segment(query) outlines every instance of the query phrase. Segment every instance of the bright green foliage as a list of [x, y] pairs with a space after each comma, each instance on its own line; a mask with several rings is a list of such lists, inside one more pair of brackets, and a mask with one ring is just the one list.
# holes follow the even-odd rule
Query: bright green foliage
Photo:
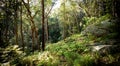
[[8, 62], [13, 63], [14, 62], [15, 64], [17, 60], [15, 59], [18, 59], [22, 57], [23, 56], [23, 52], [21, 50], [18, 46], [19, 45], [11, 45], [13, 46], [9, 46], [3, 49], [4, 48], [0, 48], [0, 52], [1, 50], [0, 55], [1, 53], [0, 60], [1, 62], [0, 63], [4, 62]]
[[34, 66], [32, 65], [39, 66], [43, 66], [41, 65], [50, 66], [57, 66], [59, 63], [58, 55], [57, 57], [56, 55], [49, 52], [50, 51], [46, 51], [42, 53], [38, 52], [28, 56], [25, 56], [18, 60], [18, 63], [15, 64], [24, 66], [28, 65], [26, 66]]
[[[41, 21], [41, 13], [42, 15], [41, 8], [41, 2], [40, 0], [36, 0], [36, 4], [33, 0], [27, 0], [25, 1], [30, 1], [29, 3], [25, 3], [28, 8], [27, 10], [24, 5], [20, 5], [19, 2], [15, 4], [16, 3], [11, 1], [19, 1], [17, 0], [8, 0], [8, 2], [5, 1], [7, 0], [1, 0], [0, 3], [0, 27], [0, 38], [1, 42], [0, 47], [0, 66], [7, 66], [3, 64], [9, 63], [8, 64], [8, 66], [95, 66], [93, 65], [97, 66], [97, 64], [105, 64], [105, 66], [108, 64], [119, 61], [120, 57], [119, 50], [119, 46], [114, 48], [114, 44], [119, 44], [119, 41], [115, 39], [118, 35], [117, 30], [113, 30], [116, 28], [117, 20], [113, 19], [114, 18], [119, 17], [119, 10], [118, 12], [116, 8], [113, 7], [117, 7], [119, 6], [117, 2], [117, 0], [58, 0], [59, 1], [61, 2], [60, 8], [57, 8], [55, 12], [51, 12], [53, 7], [54, 7], [56, 0], [46, 0], [45, 3], [45, 27], [47, 27], [48, 27], [48, 29], [46, 28], [46, 34], [45, 36], [47, 36], [47, 31], [49, 36], [44, 38], [49, 40], [45, 40], [46, 43], [49, 42], [51, 43], [46, 44], [45, 51], [41, 52], [36, 51], [32, 53], [31, 51], [32, 43], [35, 42], [34, 44], [35, 50], [39, 47], [36, 46], [41, 46], [41, 38], [42, 34]], [[23, 32], [23, 36], [25, 48], [24, 52], [20, 50], [22, 46], [21, 41], [22, 35], [21, 37], [21, 32]], [[102, 45], [109, 45], [111, 46], [106, 46], [102, 48], [95, 51], [93, 51], [95, 46], [99, 46]], [[15, 20], [14, 15], [15, 17], [14, 8], [15, 6], [19, 8], [17, 12], [19, 16], [15, 18], [18, 20]], [[17, 36], [15, 34], [17, 30], [18, 30], [18, 42], [19, 46], [17, 45], [12, 45], [17, 43], [15, 41]], [[22, 24], [23, 26], [21, 27], [23, 30], [22, 29], [20, 33], [20, 21], [22, 20]], [[20, 16], [20, 7], [22, 7], [22, 13]], [[18, 29], [17, 28], [16, 30], [15, 24], [19, 25], [18, 26]], [[35, 26], [33, 28], [33, 25], [31, 22], [35, 23]], [[34, 35], [35, 41], [33, 41], [33, 33]], [[34, 32], [35, 28], [34, 28], [35, 27], [36, 27], [36, 31]], [[119, 25], [119, 23], [117, 27], [118, 29]], [[113, 52], [117, 52], [116, 54]], [[51, 10], [50, 12], [48, 11]]]
[[58, 66], [59, 62], [58, 56], [56, 56], [56, 55], [51, 53], [48, 51], [47, 51], [43, 53], [39, 55], [38, 54], [39, 63], [38, 61], [38, 66], [43, 66], [41, 65], [50, 66]]
[[[113, 38], [116, 34], [115, 32], [111, 31], [111, 29], [110, 30], [107, 28], [110, 28], [114, 27], [114, 23], [109, 22], [108, 18], [105, 18], [105, 16], [101, 17], [96, 19], [98, 20], [95, 21], [100, 21], [102, 22], [89, 23], [89, 26], [85, 26], [87, 27], [81, 32], [87, 31], [89, 32], [84, 32], [88, 35], [82, 34], [84, 33], [79, 34], [75, 34], [70, 36], [71, 37], [67, 37], [67, 38], [56, 43], [51, 44], [51, 43], [46, 46], [46, 50], [45, 51], [40, 53], [41, 52], [36, 52], [38, 53], [34, 54], [27, 56], [23, 57], [19, 62], [21, 63], [17, 65], [23, 65], [23, 66], [27, 65], [46, 66], [60, 66], [58, 65], [65, 66], [92, 66], [100, 62], [96, 62], [99, 60], [103, 62], [104, 60], [104, 63], [111, 63], [117, 60], [119, 58], [115, 59], [112, 55], [106, 54], [104, 57], [98, 52], [99, 53], [95, 52], [96, 53], [92, 52], [91, 51], [90, 47], [86, 46], [87, 45], [93, 45], [97, 42], [102, 44], [106, 44], [106, 42], [112, 43], [110, 42], [108, 41]], [[101, 33], [104, 31], [98, 32], [94, 30], [95, 29], [99, 30], [102, 29], [100, 30], [110, 31], [106, 34], [108, 35], [101, 35], [105, 33]], [[87, 28], [90, 26], [91, 26], [88, 31]], [[93, 29], [92, 31], [91, 27], [95, 27]], [[97, 34], [92, 34], [92, 33], [96, 33]], [[99, 37], [98, 34], [101, 34]], [[92, 22], [92, 17], [91, 20]], [[117, 55], [116, 57], [118, 57]], [[107, 29], [109, 30], [106, 30]]]
[[79, 38], [82, 37], [81, 35], [77, 34], [76, 35], [72, 35], [71, 37], [66, 38], [66, 39], [59, 42], [55, 44], [51, 44], [46, 47], [46, 50], [50, 50], [51, 53], [53, 53], [53, 52], [59, 56], [61, 61], [65, 61], [66, 62], [65, 65], [70, 66], [77, 66], [75, 65], [82, 66], [92, 66], [93, 62], [94, 64], [94, 58], [96, 58], [91, 56], [93, 55], [89, 53], [89, 48], [84, 45], [84, 44], [88, 43], [84, 41], [82, 42], [79, 41]]
[[92, 57], [92, 55], [87, 54], [85, 55], [79, 57], [81, 58], [76, 59], [74, 62], [74, 66], [93, 66], [94, 64], [94, 57]]
[[111, 17], [109, 14], [106, 14], [106, 15], [99, 17], [85, 17], [82, 19], [85, 24], [83, 29], [92, 24], [98, 24], [102, 22], [103, 21], [108, 20], [109, 21]]
[[[42, 66], [40, 65], [51, 66], [56, 66], [60, 65], [65, 66], [77, 66], [75, 65], [82, 66], [92, 66], [94, 62], [95, 58], [89, 51], [89, 48], [84, 45], [85, 44], [88, 42], [85, 42], [86, 40], [85, 41], [83, 39], [78, 39], [81, 37], [86, 38], [81, 35], [77, 34], [76, 35], [72, 35], [72, 36], [67, 38], [64, 40], [62, 40], [57, 43], [47, 45], [46, 50], [45, 52], [33, 54], [28, 56], [23, 57], [20, 62], [20, 64], [24, 65], [22, 66], [29, 65], [35, 65]], [[81, 42], [82, 40], [83, 42]]]

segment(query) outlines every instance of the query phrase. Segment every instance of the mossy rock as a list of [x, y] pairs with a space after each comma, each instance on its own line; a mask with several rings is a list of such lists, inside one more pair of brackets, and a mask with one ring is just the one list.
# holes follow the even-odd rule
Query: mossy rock
[[111, 33], [113, 30], [114, 23], [110, 22], [108, 21], [110, 20], [106, 20], [98, 23], [92, 24], [91, 24], [85, 28], [86, 29], [81, 32], [83, 35], [88, 35], [86, 36], [91, 35], [98, 37], [106, 36], [106, 35]]

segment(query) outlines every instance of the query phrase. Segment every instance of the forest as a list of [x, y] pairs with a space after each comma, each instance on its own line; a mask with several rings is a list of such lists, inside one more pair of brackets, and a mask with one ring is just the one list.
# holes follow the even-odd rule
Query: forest
[[0, 66], [120, 66], [120, 34], [119, 36], [120, 30], [120, 0], [0, 0]]

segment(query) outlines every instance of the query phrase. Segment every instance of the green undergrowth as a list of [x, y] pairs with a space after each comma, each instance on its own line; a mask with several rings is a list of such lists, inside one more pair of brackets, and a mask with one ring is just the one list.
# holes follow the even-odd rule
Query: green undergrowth
[[85, 28], [89, 25], [93, 24], [97, 24], [101, 23], [101, 22], [106, 20], [110, 20], [111, 17], [110, 14], [106, 14], [106, 15], [99, 17], [85, 17], [82, 19], [85, 23], [84, 28]]
[[30, 66], [34, 66], [32, 65], [39, 66], [93, 66], [95, 63], [96, 58], [91, 52], [90, 54], [89, 48], [84, 45], [84, 44], [88, 43], [89, 38], [88, 40], [88, 38], [83, 36], [79, 34], [74, 34], [76, 35], [72, 35], [72, 36], [58, 42], [53, 44], [48, 44], [44, 52], [35, 52], [35, 53], [28, 56], [26, 56], [21, 59], [20, 60], [18, 65], [27, 66], [25, 65]]
[[[114, 24], [111, 25], [111, 21], [110, 23], [109, 20], [110, 16], [108, 14], [99, 18], [93, 17], [90, 18], [86, 17], [83, 19], [86, 23], [86, 24], [83, 29], [83, 30], [80, 34], [76, 34], [72, 35], [69, 37], [67, 37], [67, 38], [56, 43], [48, 44], [47, 45], [44, 52], [37, 52], [33, 53], [30, 55], [25, 56], [19, 59], [18, 63], [16, 63], [16, 66], [20, 66], [18, 65], [25, 66], [93, 66], [97, 64], [99, 60], [105, 63], [111, 63], [115, 61], [117, 61], [116, 58], [117, 57], [119, 58], [117, 54], [117, 56], [108, 54], [104, 56], [102, 56], [97, 52], [91, 52], [90, 48], [85, 45], [88, 45], [93, 44], [97, 42], [98, 43], [107, 44], [105, 43], [110, 41], [108, 40], [115, 38], [113, 37], [117, 35], [117, 33], [116, 33], [110, 29]], [[92, 28], [86, 29], [89, 27], [94, 27]], [[100, 32], [96, 32], [98, 31], [100, 30]]]

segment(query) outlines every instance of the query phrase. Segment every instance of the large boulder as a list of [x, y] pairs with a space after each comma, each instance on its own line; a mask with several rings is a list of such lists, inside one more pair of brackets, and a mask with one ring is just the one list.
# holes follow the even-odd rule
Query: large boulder
[[106, 20], [101, 22], [96, 24], [92, 24], [85, 28], [85, 30], [81, 32], [83, 35], [92, 35], [98, 37], [104, 36], [110, 33], [113, 25], [115, 25], [113, 23], [108, 21], [109, 20]]

